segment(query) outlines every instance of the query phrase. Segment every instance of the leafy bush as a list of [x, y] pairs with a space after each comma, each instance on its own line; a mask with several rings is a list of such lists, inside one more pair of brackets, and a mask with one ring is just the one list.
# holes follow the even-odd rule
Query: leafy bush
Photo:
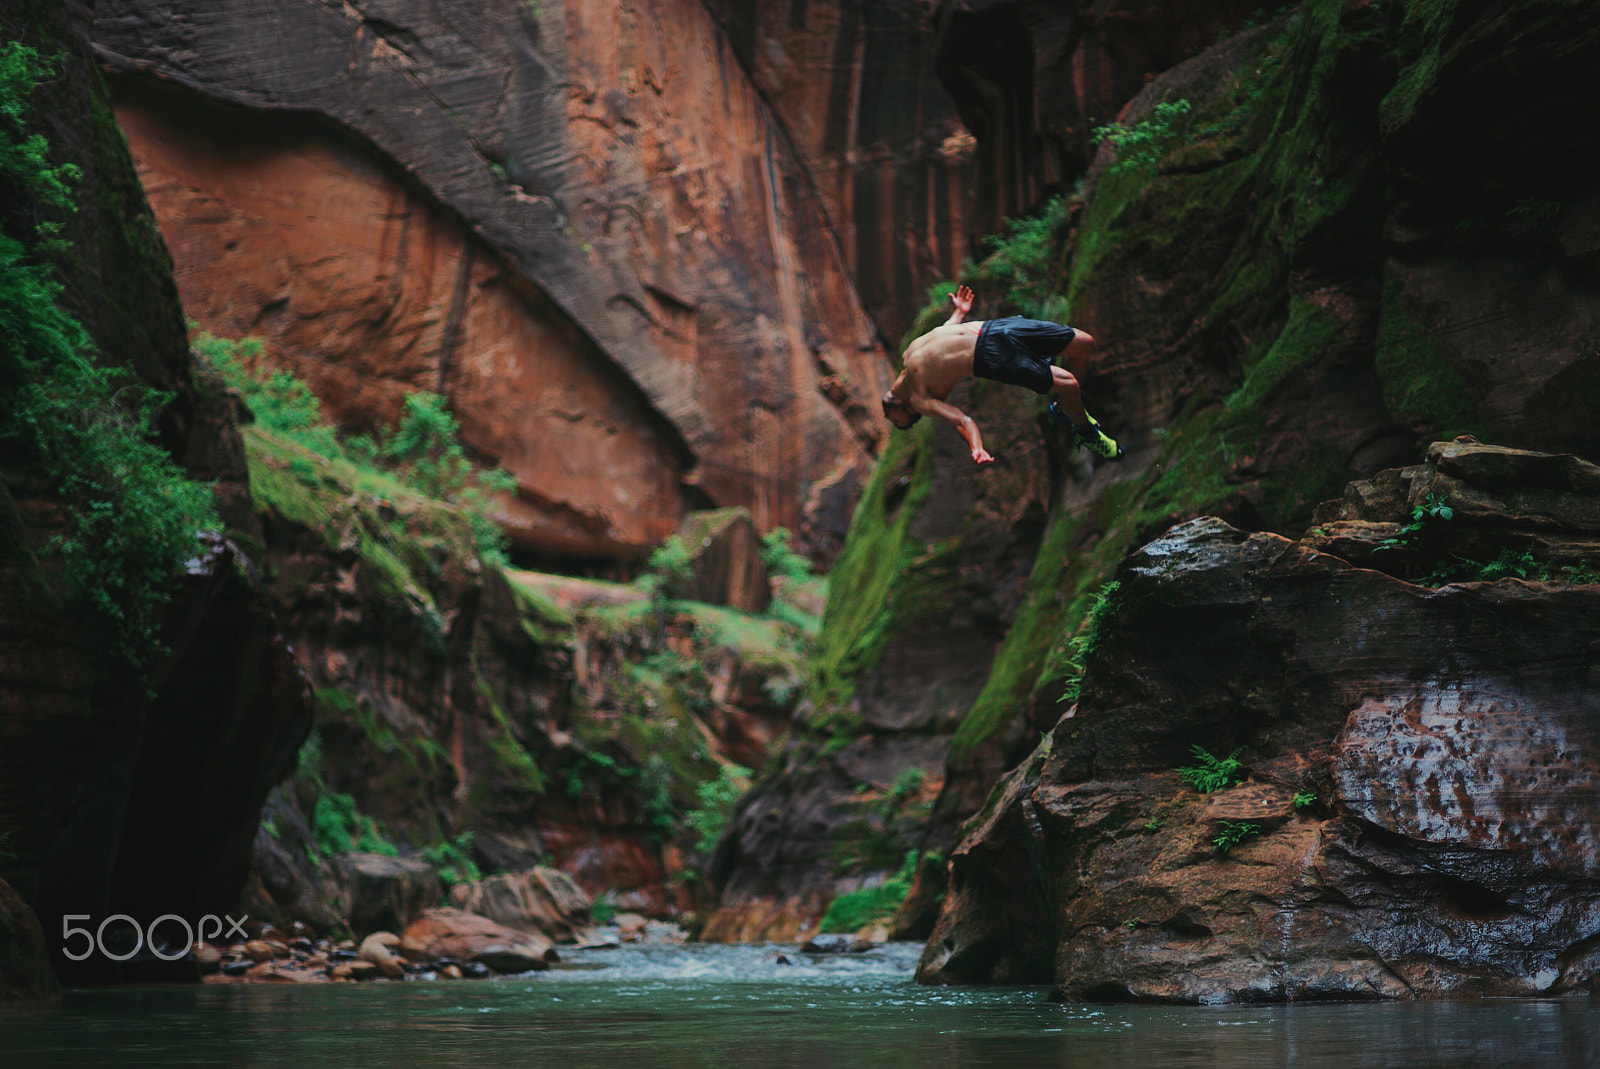
[[696, 836], [695, 849], [698, 853], [708, 854], [713, 850], [731, 819], [737, 802], [747, 788], [750, 770], [737, 765], [728, 764], [720, 767], [716, 778], [701, 783], [697, 789], [698, 807], [687, 814], [684, 823], [686, 828]]
[[1212, 840], [1218, 852], [1225, 854], [1233, 847], [1246, 839], [1260, 834], [1261, 828], [1257, 825], [1246, 822], [1224, 822], [1219, 832]]
[[1293, 796], [1292, 805], [1297, 809], [1303, 809], [1315, 804], [1318, 800], [1318, 796], [1314, 792], [1304, 791], [1299, 791]]
[[419, 854], [423, 859], [437, 868], [442, 882], [449, 888], [458, 883], [473, 882], [482, 878], [482, 872], [468, 853], [473, 837], [472, 832], [463, 832], [452, 841], [446, 840], [423, 849]]
[[1159, 103], [1148, 117], [1130, 126], [1115, 122], [1095, 127], [1091, 133], [1094, 144], [1109, 143], [1115, 152], [1118, 160], [1109, 168], [1111, 173], [1117, 175], [1133, 173], [1156, 174], [1162, 159], [1181, 137], [1180, 122], [1192, 109], [1187, 99]]
[[611, 924], [617, 914], [616, 899], [616, 894], [614, 890], [606, 890], [595, 896], [592, 903], [591, 916], [594, 923], [603, 926]]
[[810, 578], [812, 573], [810, 561], [792, 548], [792, 533], [780, 525], [762, 536], [760, 556], [769, 573], [773, 575], [802, 580]]
[[1050, 198], [1035, 216], [1005, 219], [1003, 233], [986, 235], [982, 241], [992, 251], [978, 270], [984, 281], [1001, 286], [1004, 299], [1026, 316], [1057, 321], [1065, 316], [1065, 308], [1056, 292], [1062, 269], [1070, 201], [1060, 194]]
[[381, 826], [373, 818], [359, 812], [351, 795], [334, 792], [319, 796], [315, 804], [311, 823], [313, 842], [323, 856], [333, 856], [358, 850], [390, 856], [398, 856], [398, 850], [383, 837]]
[[675, 829], [677, 808], [674, 801], [672, 786], [672, 770], [670, 764], [662, 754], [654, 753], [647, 758], [640, 770], [638, 794], [646, 825], [652, 838], [661, 843], [670, 837]]
[[[42, 552], [61, 561], [61, 579], [69, 602], [94, 606], [116, 631], [115, 648], [133, 664], [142, 664], [157, 650], [161, 612], [182, 575], [184, 563], [196, 555], [198, 534], [219, 528], [209, 487], [191, 480], [154, 440], [154, 418], [171, 396], [145, 388], [119, 369], [97, 367], [88, 331], [55, 303], [62, 287], [38, 254], [64, 249], [57, 222], [30, 219], [31, 244], [9, 233], [0, 234], [0, 435], [25, 449], [65, 504], [67, 527]], [[40, 135], [22, 136], [34, 85], [57, 72], [57, 61], [42, 61], [35, 50], [15, 41], [0, 47], [0, 177], [36, 197], [44, 209], [74, 211], [69, 187], [82, 176], [72, 164], [49, 166], [47, 141]]]
[[1445, 497], [1431, 494], [1412, 508], [1410, 523], [1402, 526], [1395, 535], [1380, 542], [1377, 550], [1401, 550], [1413, 548], [1433, 523], [1441, 521], [1450, 521], [1453, 517], [1453, 510], [1447, 505]]
[[1447, 561], [1437, 566], [1434, 571], [1421, 580], [1422, 585], [1439, 586], [1456, 582], [1485, 582], [1508, 578], [1517, 578], [1531, 581], [1548, 582], [1554, 577], [1549, 566], [1537, 560], [1531, 550], [1518, 551], [1505, 546], [1493, 561], [1483, 562], [1452, 554]]
[[1218, 758], [1196, 744], [1190, 748], [1197, 764], [1178, 768], [1179, 777], [1202, 793], [1211, 793], [1231, 788], [1243, 779], [1243, 767], [1238, 758], [1244, 747], [1237, 748], [1225, 758]]
[[865, 888], [838, 896], [831, 902], [818, 929], [824, 933], [852, 932], [893, 913], [906, 898], [915, 872], [918, 854], [916, 850], [906, 852], [900, 871], [877, 886]]
[[639, 584], [650, 594], [653, 604], [664, 609], [665, 603], [681, 595], [692, 576], [689, 546], [677, 535], [671, 535], [653, 550], [646, 562], [646, 573], [639, 578]]
[[901, 771], [892, 782], [886, 800], [897, 806], [920, 791], [926, 779], [926, 771], [918, 767], [910, 767]]

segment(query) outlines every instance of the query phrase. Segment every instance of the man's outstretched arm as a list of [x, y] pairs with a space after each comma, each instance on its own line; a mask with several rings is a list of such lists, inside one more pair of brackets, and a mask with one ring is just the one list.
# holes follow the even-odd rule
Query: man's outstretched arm
[[945, 325], [954, 325], [963, 322], [970, 311], [974, 296], [973, 292], [969, 287], [962, 285], [950, 296], [955, 308]]
[[994, 457], [984, 449], [980, 432], [974, 420], [959, 409], [949, 403], [933, 398], [927, 398], [921, 406], [924, 412], [938, 417], [952, 424], [970, 447], [972, 459], [980, 465], [994, 462]]

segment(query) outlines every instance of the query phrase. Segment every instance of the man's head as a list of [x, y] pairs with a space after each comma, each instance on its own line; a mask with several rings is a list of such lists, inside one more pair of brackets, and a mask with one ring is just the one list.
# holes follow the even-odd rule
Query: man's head
[[890, 390], [885, 393], [882, 398], [882, 406], [884, 414], [889, 421], [896, 427], [903, 430], [908, 429], [922, 418], [922, 414], [911, 408], [905, 401], [898, 397]]

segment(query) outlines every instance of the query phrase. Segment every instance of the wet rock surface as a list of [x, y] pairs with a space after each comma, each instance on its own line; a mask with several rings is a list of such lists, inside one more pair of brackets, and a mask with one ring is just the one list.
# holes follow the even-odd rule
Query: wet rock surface
[[[1058, 996], [1195, 1002], [1397, 997], [1459, 993], [1526, 995], [1590, 990], [1600, 978], [1591, 942], [1600, 928], [1600, 892], [1596, 891], [1600, 732], [1594, 673], [1600, 646], [1600, 586], [1550, 575], [1548, 582], [1511, 578], [1424, 587], [1317, 550], [1315, 534], [1300, 543], [1202, 518], [1177, 527], [1127, 559], [1077, 706], [998, 791], [951, 859], [950, 891], [918, 972], [928, 982], [1052, 979]], [[1573, 495], [1563, 524], [1514, 503], [1535, 481], [1497, 482], [1501, 471], [1589, 472], [1584, 461], [1457, 442], [1436, 444], [1408, 479], [1409, 495], [1378, 492], [1401, 482], [1390, 472], [1348, 493], [1377, 521], [1397, 526], [1450, 479], [1448, 500], [1495, 522], [1501, 546], [1533, 530], [1582, 538], [1586, 474], [1558, 480], [1554, 492]], [[1195, 763], [1194, 745], [1220, 758], [1238, 749], [1244, 783], [1202, 795], [1173, 771]]]
[[4, 879], [0, 879], [0, 1003], [29, 1001], [55, 996], [59, 990], [44, 935], [37, 918], [29, 906]]
[[512, 928], [543, 933], [557, 942], [574, 942], [591, 926], [593, 901], [565, 872], [541, 866], [524, 872], [492, 876], [479, 881], [459, 884], [452, 888], [449, 897], [452, 905], [465, 911], [481, 915]]

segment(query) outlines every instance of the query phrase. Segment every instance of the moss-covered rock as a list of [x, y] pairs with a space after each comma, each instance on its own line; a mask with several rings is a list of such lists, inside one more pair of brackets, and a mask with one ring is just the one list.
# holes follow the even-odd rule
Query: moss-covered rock
[[[1596, 245], [1581, 233], [1597, 188], [1561, 140], [1585, 147], [1597, 135], [1570, 102], [1594, 96], [1598, 77], [1577, 44], [1594, 38], [1575, 5], [1531, 0], [1494, 10], [1446, 0], [1378, 4], [1315, 0], [1157, 77], [1122, 114], [1124, 125], [1154, 121], [1157, 104], [1186, 100], [1190, 109], [1161, 142], [1172, 146], [1153, 167], [1119, 168], [1104, 146], [1079, 195], [1040, 216], [1056, 223], [1013, 230], [1037, 247], [1020, 259], [1016, 242], [967, 273], [985, 317], [1014, 310], [1002, 297], [1046, 279], [1046, 304], [1097, 339], [1100, 353], [1085, 382], [1087, 405], [1130, 452], [1119, 466], [1088, 466], [1063, 454], [1051, 428], [1041, 435], [1019, 390], [1009, 424], [1027, 431], [1007, 451], [1007, 462], [1047, 464], [1051, 487], [1035, 496], [1039, 512], [1011, 514], [1038, 548], [1016, 572], [1009, 557], [989, 562], [988, 582], [1012, 594], [981, 684], [965, 693], [930, 841], [941, 842], [1067, 706], [1095, 600], [1124, 556], [1179, 521], [1210, 513], [1246, 529], [1299, 533], [1320, 500], [1336, 496], [1347, 481], [1408, 461], [1434, 435], [1472, 431], [1498, 442], [1585, 453], [1600, 451], [1587, 323], [1600, 308], [1585, 283]], [[943, 528], [949, 541], [913, 538], [916, 524], [885, 504], [979, 516], [985, 476], [939, 454], [954, 443], [946, 427], [896, 434], [864, 496], [840, 561], [809, 692], [821, 734], [834, 733], [840, 747], [875, 736], [873, 700], [887, 693], [906, 706], [951, 694], [945, 679], [895, 652], [927, 641], [917, 621], [961, 619], [977, 524]], [[809, 738], [793, 751], [808, 770], [825, 749]], [[792, 783], [757, 784], [793, 801]], [[1490, 146], [1473, 132], [1488, 121]]]

